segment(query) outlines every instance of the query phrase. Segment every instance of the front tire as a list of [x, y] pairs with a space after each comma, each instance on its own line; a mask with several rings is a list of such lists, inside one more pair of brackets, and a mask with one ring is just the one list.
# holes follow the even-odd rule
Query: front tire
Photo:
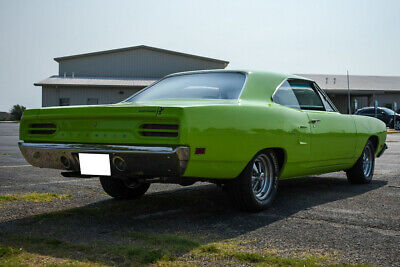
[[259, 153], [251, 160], [239, 177], [228, 183], [227, 188], [229, 194], [234, 203], [239, 209], [247, 211], [256, 212], [266, 209], [272, 204], [277, 192], [279, 179], [279, 167], [277, 158], [275, 154], [272, 150], [268, 150]]
[[373, 177], [374, 170], [375, 156], [375, 150], [372, 142], [369, 139], [360, 157], [352, 168], [347, 170], [346, 171], [347, 178], [349, 183], [354, 184], [365, 184], [370, 183]]
[[396, 120], [396, 123], [395, 123], [393, 128], [396, 130], [400, 130], [400, 121]]
[[110, 177], [100, 177], [100, 182], [105, 192], [112, 197], [116, 199], [135, 199], [139, 198], [145, 194], [148, 189], [150, 185], [149, 183], [143, 183], [133, 182], [129, 183], [121, 179]]

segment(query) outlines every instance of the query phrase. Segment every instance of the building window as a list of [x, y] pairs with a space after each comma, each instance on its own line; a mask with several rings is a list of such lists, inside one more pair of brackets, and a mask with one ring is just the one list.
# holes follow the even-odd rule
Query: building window
[[336, 78], [333, 78], [333, 83], [336, 84]]
[[87, 105], [97, 105], [98, 103], [98, 99], [96, 98], [88, 98], [87, 101]]
[[70, 104], [70, 99], [68, 98], [60, 98], [59, 101], [59, 106], [69, 106]]
[[328, 84], [328, 77], [326, 77], [325, 80], [326, 84]]

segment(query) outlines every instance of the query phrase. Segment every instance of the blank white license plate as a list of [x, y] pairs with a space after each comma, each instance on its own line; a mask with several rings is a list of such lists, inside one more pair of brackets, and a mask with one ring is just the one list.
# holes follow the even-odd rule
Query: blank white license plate
[[111, 172], [109, 156], [108, 154], [99, 154], [83, 153], [79, 153], [80, 170], [82, 175], [92, 175], [111, 176]]

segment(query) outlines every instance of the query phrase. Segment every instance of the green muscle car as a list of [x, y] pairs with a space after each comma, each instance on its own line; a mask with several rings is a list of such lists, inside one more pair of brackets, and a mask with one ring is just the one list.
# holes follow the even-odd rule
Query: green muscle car
[[20, 138], [19, 147], [27, 161], [34, 166], [64, 170], [63, 175], [71, 177], [99, 177], [104, 190], [111, 196], [118, 199], [137, 198], [143, 195], [152, 183], [175, 183], [183, 185], [190, 185], [197, 181], [207, 181], [224, 186], [238, 207], [250, 211], [262, 210], [269, 206], [277, 193], [279, 180], [344, 170], [350, 183], [369, 183], [373, 177], [375, 157], [379, 157], [386, 148], [386, 126], [380, 120], [368, 117], [340, 114], [327, 96], [314, 81], [302, 77], [270, 72], [243, 70], [212, 70], [180, 73], [169, 75], [118, 104], [43, 108], [24, 111], [20, 126]]

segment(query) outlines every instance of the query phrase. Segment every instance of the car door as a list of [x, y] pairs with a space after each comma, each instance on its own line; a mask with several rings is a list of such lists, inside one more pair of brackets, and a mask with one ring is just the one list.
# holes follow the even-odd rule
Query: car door
[[356, 145], [356, 127], [352, 115], [348, 115], [340, 114], [333, 105], [325, 94], [319, 89], [315, 83], [304, 80], [291, 80], [290, 84], [298, 100], [301, 109], [306, 112], [308, 117], [311, 128], [310, 143], [310, 160], [313, 162], [312, 167], [320, 167], [344, 164], [354, 157]]
[[277, 109], [277, 113], [279, 114], [282, 125], [283, 134], [282, 138], [278, 138], [284, 143], [278, 145], [281, 147], [285, 147], [287, 156], [287, 165], [293, 167], [290, 169], [286, 168], [283, 175], [291, 176], [294, 172], [297, 175], [308, 174], [305, 169], [309, 167], [310, 147], [310, 126], [308, 122], [309, 120], [307, 114], [301, 110], [296, 97], [294, 94], [288, 81], [284, 81], [275, 92], [272, 98], [274, 102], [280, 105]]
[[374, 113], [374, 117], [375, 117], [380, 120], [386, 123], [384, 115], [384, 113], [381, 109], [377, 108], [375, 113], [375, 110]]
[[387, 113], [382, 109], [378, 108], [376, 112], [376, 116], [379, 120], [383, 121], [386, 125], [389, 125], [390, 119]]

